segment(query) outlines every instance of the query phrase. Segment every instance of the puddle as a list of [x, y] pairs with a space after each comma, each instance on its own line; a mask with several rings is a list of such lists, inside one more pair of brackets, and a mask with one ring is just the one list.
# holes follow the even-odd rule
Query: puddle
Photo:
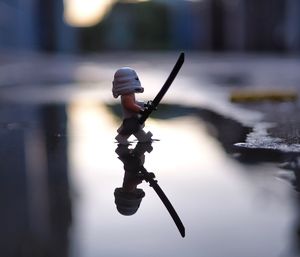
[[[293, 235], [290, 229], [294, 220], [292, 190], [289, 184], [277, 179], [276, 175], [279, 170], [272, 165], [261, 165], [245, 166], [236, 161], [223, 151], [222, 144], [210, 134], [205, 122], [194, 115], [183, 115], [172, 119], [154, 120], [147, 121], [147, 128], [161, 141], [152, 143], [153, 150], [145, 155], [144, 165], [147, 170], [155, 173], [158, 182], [174, 206], [186, 228], [186, 237], [182, 239], [173, 221], [154, 191], [144, 182], [138, 186], [146, 193], [135, 215], [123, 216], [117, 211], [113, 193], [115, 189], [122, 186], [124, 174], [123, 164], [115, 153], [117, 146], [111, 139], [116, 135], [111, 127], [118, 127], [118, 122], [106, 107], [96, 105], [71, 105], [69, 130], [70, 140], [69, 154], [73, 186], [78, 195], [74, 201], [72, 234], [71, 241], [72, 256], [146, 256], [163, 256], [167, 255], [178, 256], [277, 256], [289, 248], [290, 239]], [[270, 248], [269, 241], [273, 242]]]
[[162, 114], [147, 120], [146, 129], [151, 131], [158, 140], [152, 143], [153, 150], [144, 153], [144, 167], [150, 172], [155, 173], [158, 183], [174, 207], [185, 227], [186, 238], [182, 238], [173, 220], [154, 190], [144, 181], [137, 186], [146, 193], [135, 214], [124, 216], [116, 208], [114, 192], [123, 185], [124, 173], [124, 165], [116, 154], [117, 144], [113, 141], [120, 121], [108, 105], [97, 101], [78, 101], [63, 105], [59, 104], [55, 105], [11, 105], [1, 109], [1, 119], [0, 135], [2, 142], [0, 153], [2, 161], [1, 182], [1, 219], [1, 251], [8, 256], [41, 256], [47, 252], [53, 256], [87, 257], [102, 256], [204, 256], [208, 257], [225, 256], [278, 256], [290, 251], [295, 252], [293, 240], [297, 237], [293, 227], [298, 221], [297, 211], [298, 205], [291, 182], [281, 177], [283, 171], [271, 164], [261, 164], [245, 165], [235, 159], [231, 145], [247, 135], [248, 129], [233, 121], [210, 111], [193, 107], [166, 105], [162, 108]]

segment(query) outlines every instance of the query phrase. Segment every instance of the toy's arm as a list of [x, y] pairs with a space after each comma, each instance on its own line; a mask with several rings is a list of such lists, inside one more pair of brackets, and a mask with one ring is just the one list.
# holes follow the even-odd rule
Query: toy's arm
[[133, 94], [126, 94], [128, 95], [123, 95], [121, 98], [122, 105], [127, 109], [132, 111], [138, 113], [144, 110], [143, 109], [143, 108], [136, 103], [135, 99], [135, 95]]

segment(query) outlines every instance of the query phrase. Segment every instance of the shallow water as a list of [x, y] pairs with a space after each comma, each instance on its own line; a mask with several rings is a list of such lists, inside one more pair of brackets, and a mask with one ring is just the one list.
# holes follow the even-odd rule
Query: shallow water
[[[205, 122], [192, 115], [188, 115], [166, 120], [148, 120], [146, 128], [151, 130], [155, 138], [160, 140], [152, 143], [153, 150], [145, 155], [144, 167], [150, 172], [154, 172], [159, 184], [173, 205], [185, 226], [186, 237], [182, 238], [169, 214], [152, 188], [144, 181], [140, 186], [146, 194], [136, 214], [131, 216], [123, 216], [116, 209], [113, 192], [118, 187], [122, 186], [124, 172], [123, 165], [115, 151], [118, 145], [114, 142], [115, 130], [119, 122], [107, 106], [96, 103], [77, 102], [64, 106], [35, 106], [11, 107], [6, 111], [22, 114], [16, 123], [2, 123], [1, 135], [2, 141], [2, 185], [1, 189], [2, 207], [2, 253], [23, 253], [18, 256], [38, 256], [42, 253], [55, 250], [52, 256], [182, 256], [279, 256], [294, 251], [295, 246], [293, 242], [296, 237], [294, 229], [298, 221], [296, 195], [290, 183], [280, 178], [281, 171], [272, 164], [242, 165], [229, 154], [224, 152], [222, 145], [211, 135]], [[136, 147], [134, 142], [129, 148]]]
[[[137, 213], [131, 216], [123, 216], [116, 210], [113, 193], [114, 189], [121, 186], [124, 173], [123, 165], [114, 152], [117, 146], [111, 140], [115, 134], [111, 129], [116, 124], [107, 110], [100, 106], [84, 106], [71, 107], [70, 125], [69, 127], [70, 141], [69, 155], [71, 164], [70, 172], [74, 189], [79, 195], [74, 202], [74, 222], [72, 228], [71, 247], [73, 256], [193, 256], [278, 256], [291, 248], [289, 238], [293, 237], [291, 227], [296, 218], [294, 212], [293, 193], [289, 184], [277, 178], [279, 169], [270, 164], [247, 166], [242, 165], [226, 154], [219, 143], [209, 135], [204, 124], [194, 117], [190, 116], [161, 121], [150, 120], [146, 126], [160, 141], [152, 143], [153, 150], [145, 155], [145, 168], [155, 173], [159, 183], [175, 207], [186, 228], [186, 237], [182, 239], [171, 218], [155, 193], [145, 182], [139, 186], [147, 193]], [[129, 148], [135, 148], [134, 144]]]
[[[256, 114], [233, 109], [224, 100], [222, 91], [215, 91], [210, 87], [205, 91], [205, 83], [199, 80], [199, 89], [188, 73], [178, 78], [177, 86], [157, 112], [146, 123], [145, 129], [151, 131], [157, 140], [152, 143], [153, 150], [145, 153], [144, 167], [150, 172], [154, 172], [159, 184], [173, 205], [185, 226], [186, 236], [182, 239], [171, 217], [153, 189], [145, 181], [138, 186], [146, 192], [137, 213], [130, 216], [121, 215], [115, 206], [114, 189], [122, 186], [124, 174], [123, 164], [115, 151], [118, 146], [114, 141], [120, 121], [115, 106], [119, 102], [112, 99], [110, 90], [101, 86], [109, 83], [107, 72], [111, 72], [116, 65], [113, 61], [105, 69], [100, 88], [86, 83], [60, 85], [56, 87], [35, 85], [26, 87], [6, 88], [2, 90], [0, 111], [1, 201], [0, 256], [65, 256], [76, 257], [117, 256], [150, 256], [259, 257], [296, 256], [300, 254], [298, 235], [300, 220], [298, 212], [300, 204], [297, 191], [297, 174], [277, 167], [276, 162], [244, 162], [247, 158], [233, 147], [234, 143], [243, 142], [249, 130], [233, 119], [223, 116], [228, 111], [234, 116], [244, 116], [244, 121], [253, 119]], [[167, 69], [160, 71], [151, 71], [149, 63], [138, 63], [147, 85], [157, 82]], [[98, 63], [83, 63], [77, 67], [77, 75], [95, 74], [94, 69], [105, 67]], [[214, 93], [219, 102], [218, 107], [208, 101], [205, 97]], [[181, 84], [190, 85], [190, 92], [185, 95]], [[157, 86], [146, 93], [146, 97], [156, 93]], [[135, 148], [136, 144], [133, 139], [130, 149]], [[197, 64], [188, 64], [193, 68]]]

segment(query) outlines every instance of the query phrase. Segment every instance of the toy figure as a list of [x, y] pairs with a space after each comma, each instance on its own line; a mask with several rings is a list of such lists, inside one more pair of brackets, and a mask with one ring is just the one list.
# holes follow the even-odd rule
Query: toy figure
[[[147, 171], [144, 166], [145, 156], [145, 152], [152, 152], [152, 133], [143, 131], [144, 123], [150, 115], [157, 107], [170, 87], [177, 75], [184, 61], [184, 53], [180, 53], [179, 57], [166, 81], [154, 99], [146, 104], [135, 99], [135, 93], [142, 93], [144, 90], [135, 71], [128, 67], [124, 67], [116, 71], [113, 82], [112, 93], [115, 98], [121, 96], [121, 100], [123, 115], [123, 120], [122, 125], [117, 129], [118, 134], [115, 139], [119, 142], [116, 152], [119, 158], [123, 162], [125, 172], [122, 187], [116, 188], [114, 193], [117, 210], [124, 215], [132, 215], [137, 211], [145, 194], [143, 190], [137, 187], [144, 179], [153, 189], [161, 200], [175, 223], [182, 237], [185, 237], [185, 229], [183, 224], [171, 203], [159, 185], [155, 178], [155, 174]], [[128, 139], [132, 134], [139, 140], [134, 149], [130, 149]]]
[[123, 122], [121, 126], [117, 131], [119, 133], [116, 137], [117, 142], [120, 144], [129, 145], [128, 138], [133, 134], [139, 142], [152, 142], [152, 133], [150, 132], [146, 133], [143, 129], [144, 123], [151, 113], [155, 110], [173, 82], [182, 66], [184, 62], [185, 56], [183, 52], [178, 56], [179, 57], [166, 81], [154, 99], [146, 104], [136, 101], [135, 97], [135, 93], [142, 93], [144, 90], [135, 71], [128, 67], [124, 67], [116, 71], [114, 76], [112, 92], [114, 97], [117, 98], [121, 95], [121, 101], [123, 112]]
[[147, 131], [147, 133], [143, 130], [144, 124], [140, 124], [139, 119], [139, 115], [143, 113], [143, 112], [148, 105], [143, 102], [137, 101], [135, 98], [135, 93], [143, 93], [144, 89], [141, 84], [136, 72], [132, 69], [128, 67], [124, 67], [118, 70], [117, 70], [114, 76], [112, 92], [114, 97], [117, 98], [121, 95], [121, 100], [123, 115], [123, 122], [119, 129], [117, 130], [118, 134], [115, 138], [119, 144], [129, 144], [128, 139], [132, 134], [136, 137], [139, 142], [150, 142], [152, 137], [152, 133]]

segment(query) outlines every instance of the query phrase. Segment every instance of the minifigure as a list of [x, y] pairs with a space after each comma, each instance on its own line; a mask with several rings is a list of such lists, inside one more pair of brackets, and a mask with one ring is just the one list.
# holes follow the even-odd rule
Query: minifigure
[[139, 142], [150, 142], [152, 139], [152, 133], [148, 132], [146, 133], [143, 129], [145, 124], [140, 124], [139, 119], [139, 115], [143, 113], [147, 108], [147, 104], [144, 104], [144, 102], [137, 101], [135, 98], [135, 93], [143, 93], [144, 89], [141, 85], [140, 81], [136, 72], [132, 69], [128, 67], [124, 67], [117, 70], [114, 76], [112, 91], [114, 98], [121, 96], [121, 102], [123, 114], [123, 121], [121, 126], [117, 130], [118, 134], [115, 138], [119, 144], [125, 145], [129, 144], [128, 139], [131, 135], [135, 136]]

